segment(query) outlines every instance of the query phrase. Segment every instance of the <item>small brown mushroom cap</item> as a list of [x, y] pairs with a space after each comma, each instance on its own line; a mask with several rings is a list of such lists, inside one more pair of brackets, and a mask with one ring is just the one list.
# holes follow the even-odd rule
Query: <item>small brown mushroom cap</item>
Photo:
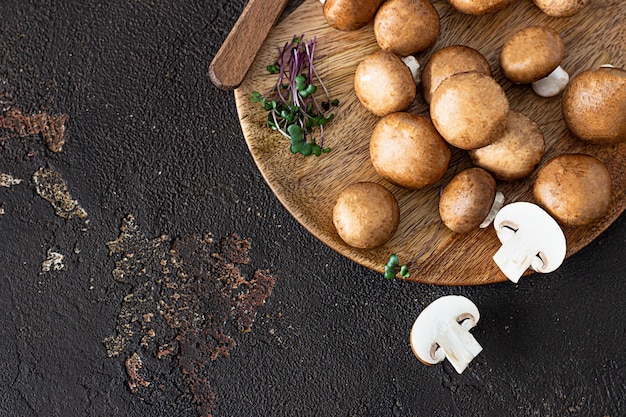
[[383, 49], [403, 57], [422, 51], [433, 45], [439, 35], [440, 21], [438, 12], [429, 0], [386, 0], [378, 10], [374, 19], [374, 33], [379, 46]]
[[378, 116], [384, 116], [391, 113], [408, 109], [415, 99], [417, 88], [410, 69], [399, 57], [392, 53], [382, 50], [371, 54], [358, 64], [355, 73], [354, 82], [355, 92], [362, 105], [368, 110]]
[[448, 167], [451, 155], [449, 147], [434, 127], [431, 121], [427, 117], [401, 112], [382, 117], [375, 127], [370, 140], [370, 155], [373, 166], [380, 175], [389, 181], [399, 186], [410, 189], [419, 189], [433, 184], [443, 177]]
[[537, 123], [524, 114], [515, 110], [511, 110], [507, 119], [504, 133], [493, 143], [481, 148], [469, 151], [470, 156], [474, 164], [485, 169], [493, 174], [497, 179], [509, 181], [526, 177], [531, 173], [544, 155], [545, 147], [544, 135]]
[[376, 13], [380, 5], [385, 0], [326, 0], [323, 7], [323, 11], [325, 19], [330, 26], [341, 31], [354, 31], [364, 26], [373, 20]]
[[523, 84], [532, 83], [548, 75], [559, 66], [564, 56], [564, 44], [560, 35], [554, 30], [545, 26], [530, 26], [515, 33], [505, 42], [500, 54], [500, 66], [504, 76], [514, 83]]
[[478, 167], [473, 167], [460, 172], [446, 185], [441, 195], [439, 205], [439, 213], [444, 224], [453, 231], [459, 233], [466, 233], [476, 229], [485, 219], [490, 212], [495, 198], [496, 190], [496, 182], [488, 172]]
[[341, 239], [349, 245], [357, 248], [368, 249], [374, 248], [382, 245], [388, 241], [396, 231], [399, 224], [400, 213], [397, 201], [393, 194], [382, 185], [371, 182], [359, 182], [348, 186], [340, 194], [333, 209], [333, 223]]
[[427, 103], [430, 103], [432, 94], [442, 81], [452, 75], [459, 73], [476, 71], [491, 77], [492, 73], [491, 67], [485, 57], [478, 51], [468, 46], [456, 45], [451, 45], [438, 50], [431, 56], [422, 71], [421, 80], [424, 97]]
[[541, 206], [560, 223], [566, 226], [580, 226], [588, 224], [602, 217], [607, 213], [611, 199], [612, 185], [610, 173], [604, 164], [593, 156], [581, 154], [562, 154], [553, 158], [540, 168], [534, 183], [533, 191], [534, 197]]
[[503, 133], [509, 111], [509, 101], [503, 89], [492, 77], [476, 72], [468, 72], [453, 75], [444, 80], [434, 92], [431, 98], [430, 107], [430, 114], [435, 126], [441, 135], [447, 142], [456, 147], [467, 150], [475, 149], [486, 146], [492, 143]]
[[477, 15], [490, 14], [501, 10], [507, 7], [517, 0], [448, 0], [450, 4], [457, 10], [466, 14]]
[[546, 14], [553, 17], [568, 17], [577, 13], [585, 7], [589, 2], [589, 0], [533, 0], [536, 5]]
[[614, 144], [626, 141], [626, 70], [618, 68], [601, 67], [599, 68], [586, 70], [573, 77], [563, 94], [562, 101], [562, 110], [564, 119], [569, 129], [579, 138], [593, 143], [606, 144]]

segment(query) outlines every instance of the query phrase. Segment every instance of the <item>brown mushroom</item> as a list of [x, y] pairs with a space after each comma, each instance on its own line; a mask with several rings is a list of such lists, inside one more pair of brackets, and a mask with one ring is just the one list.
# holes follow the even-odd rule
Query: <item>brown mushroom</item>
[[396, 112], [381, 118], [375, 127], [370, 140], [370, 158], [375, 169], [382, 177], [399, 186], [413, 190], [422, 188], [433, 184], [443, 177], [448, 167], [451, 155], [450, 149], [434, 127], [431, 121], [426, 117], [403, 112]]
[[502, 48], [499, 61], [504, 76], [516, 84], [533, 84], [534, 91], [540, 96], [549, 97], [559, 94], [565, 87], [569, 80], [569, 75], [559, 66], [564, 56], [564, 43], [557, 31], [545, 26], [531, 26], [515, 32], [506, 42]]
[[388, 241], [396, 231], [399, 224], [400, 213], [397, 201], [393, 194], [382, 185], [372, 182], [359, 182], [348, 186], [340, 194], [333, 209], [333, 223], [341, 239], [350, 246], [363, 249], [371, 249], [382, 245]]
[[323, 7], [324, 18], [331, 27], [343, 31], [354, 31], [364, 26], [372, 21], [380, 5], [385, 0], [325, 0]]
[[611, 175], [605, 165], [599, 160], [593, 156], [581, 154], [562, 154], [553, 158], [539, 169], [534, 183], [533, 194], [535, 199], [546, 211], [560, 223], [566, 226], [580, 226], [588, 224], [604, 216], [607, 212], [611, 201], [612, 185]]
[[504, 133], [493, 143], [481, 148], [469, 151], [470, 156], [474, 164], [485, 169], [493, 174], [497, 179], [510, 181], [528, 176], [534, 169], [544, 155], [545, 147], [544, 135], [537, 123], [519, 111], [511, 110], [507, 119]]
[[562, 99], [562, 111], [565, 122], [574, 135], [583, 140], [600, 144], [614, 144], [626, 141], [626, 70], [618, 68], [606, 67], [583, 71], [574, 77], [564, 92]]
[[533, 0], [535, 4], [546, 14], [553, 17], [568, 17], [577, 13], [581, 10], [588, 4], [590, 0]]
[[466, 72], [452, 75], [443, 81], [433, 93], [430, 104], [430, 114], [434, 124], [441, 135], [447, 142], [456, 147], [467, 150], [475, 149], [486, 146], [493, 142], [503, 134], [509, 110], [509, 101], [503, 89], [493, 78], [478, 72]]
[[457, 10], [465, 14], [478, 15], [490, 14], [502, 10], [517, 0], [448, 0], [450, 4]]
[[479, 227], [485, 227], [492, 222], [495, 213], [490, 217], [491, 211], [496, 212], [502, 206], [503, 196], [496, 200], [496, 183], [493, 177], [484, 169], [477, 167], [473, 167], [464, 170], [454, 176], [450, 182], [444, 188], [440, 198], [439, 211], [443, 223], [451, 230], [458, 233], [467, 233]]
[[432, 46], [439, 35], [440, 23], [438, 12], [429, 0], [386, 0], [378, 10], [374, 19], [374, 31], [376, 39], [381, 49], [391, 52], [400, 56], [406, 56], [420, 52]]
[[366, 109], [378, 116], [384, 116], [393, 112], [403, 111], [409, 108], [416, 96], [416, 86], [414, 77], [408, 66], [396, 55], [387, 51], [381, 50], [371, 54], [358, 64], [355, 72], [354, 81], [355, 92], [359, 100]]
[[438, 50], [432, 55], [424, 67], [421, 77], [422, 89], [426, 102], [430, 104], [432, 94], [442, 81], [450, 76], [458, 73], [476, 71], [491, 77], [492, 73], [490, 65], [484, 56], [478, 51], [468, 46], [456, 45], [451, 45]]

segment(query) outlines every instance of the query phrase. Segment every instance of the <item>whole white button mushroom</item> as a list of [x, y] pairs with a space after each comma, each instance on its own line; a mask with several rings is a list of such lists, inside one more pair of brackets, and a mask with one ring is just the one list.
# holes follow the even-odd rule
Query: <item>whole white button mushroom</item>
[[566, 254], [566, 240], [563, 232], [556, 220], [540, 207], [528, 202], [516, 202], [504, 206], [498, 213], [493, 223], [498, 237], [502, 245], [493, 257], [494, 261], [509, 280], [516, 283], [529, 267], [537, 272], [545, 273], [555, 271], [562, 263]]
[[550, 97], [559, 94], [566, 86], [569, 81], [569, 75], [559, 66], [564, 56], [564, 43], [557, 31], [545, 26], [531, 26], [515, 32], [504, 44], [501, 51], [499, 61], [504, 76], [516, 84], [531, 84], [536, 94], [543, 97]]
[[412, 327], [410, 334], [410, 344], [415, 355], [423, 364], [432, 365], [442, 362], [446, 357], [460, 375], [471, 361], [482, 351], [482, 347], [469, 332], [471, 328], [475, 327], [480, 318], [479, 310], [472, 301], [462, 296], [452, 295], [439, 298], [431, 303], [419, 314]]

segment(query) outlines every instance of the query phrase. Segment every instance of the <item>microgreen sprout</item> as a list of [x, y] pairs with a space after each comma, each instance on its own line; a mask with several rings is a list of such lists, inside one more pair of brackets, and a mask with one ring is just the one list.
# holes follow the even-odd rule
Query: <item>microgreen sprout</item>
[[[294, 36], [291, 41], [285, 44], [283, 48], [278, 47], [278, 56], [275, 63], [267, 66], [267, 71], [271, 74], [278, 74], [276, 85], [267, 93], [263, 95], [256, 91], [251, 93], [251, 102], [260, 103], [264, 110], [268, 112], [267, 125], [272, 129], [277, 131], [290, 140], [290, 151], [294, 154], [298, 153], [307, 156], [312, 155], [319, 156], [330, 151], [330, 147], [324, 147], [324, 126], [334, 119], [334, 114], [327, 114], [331, 108], [339, 105], [339, 101], [331, 98], [313, 64], [316, 44], [316, 38], [307, 41], [301, 36]], [[319, 103], [315, 97], [318, 87], [313, 83], [317, 81], [328, 99]], [[319, 141], [312, 136], [315, 128], [319, 129]]]
[[[400, 265], [399, 258], [396, 254], [391, 254], [387, 263], [384, 267], [384, 277], [387, 279], [393, 279], [399, 274], [400, 277], [405, 279], [410, 277], [411, 268], [415, 261], [421, 257], [434, 241], [443, 223], [441, 218], [440, 218], [434, 231], [431, 237], [424, 247], [420, 251], [411, 261], [406, 264]], [[444, 184], [441, 184], [439, 191], [439, 196], [440, 198], [444, 188]]]

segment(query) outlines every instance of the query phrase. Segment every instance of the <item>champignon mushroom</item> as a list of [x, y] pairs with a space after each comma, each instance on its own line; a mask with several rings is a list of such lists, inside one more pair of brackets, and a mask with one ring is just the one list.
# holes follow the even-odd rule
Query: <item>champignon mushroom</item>
[[416, 85], [414, 76], [408, 66], [396, 55], [387, 51], [381, 50], [371, 54], [358, 64], [355, 72], [354, 81], [355, 92], [359, 100], [365, 108], [374, 114], [381, 117], [394, 112], [403, 111], [409, 108], [416, 96]]
[[536, 176], [533, 188], [533, 194], [539, 205], [547, 211], [560, 223], [566, 226], [580, 226], [588, 224], [604, 216], [607, 212], [611, 201], [612, 185], [611, 175], [605, 165], [599, 160], [593, 156], [581, 154], [562, 154], [553, 158], [541, 167]]
[[477, 50], [467, 46], [459, 45], [451, 45], [438, 50], [430, 57], [422, 72], [421, 79], [424, 97], [427, 103], [430, 103], [432, 94], [442, 81], [450, 76], [458, 73], [475, 71], [491, 77], [492, 71], [489, 63], [483, 55]]
[[491, 144], [504, 132], [506, 121], [509, 111], [509, 101], [503, 89], [493, 78], [479, 72], [466, 72], [452, 75], [443, 81], [433, 93], [430, 104], [430, 114], [434, 124], [441, 135], [447, 142], [456, 147], [467, 150], [476, 149]]
[[338, 234], [345, 243], [356, 248], [369, 249], [381, 246], [389, 240], [397, 230], [400, 214], [397, 201], [393, 194], [382, 185], [371, 182], [359, 182], [348, 186], [340, 194], [333, 209], [333, 222]]
[[532, 268], [536, 272], [545, 273], [554, 271], [562, 264], [566, 253], [566, 242], [564, 233], [558, 224], [550, 215], [537, 205], [527, 202], [516, 202], [504, 206], [498, 213], [494, 221], [494, 227], [502, 245], [493, 257], [494, 261], [509, 280], [516, 283], [528, 268]]
[[434, 127], [428, 118], [404, 112], [396, 112], [381, 118], [375, 127], [370, 140], [370, 155], [373, 166], [380, 175], [389, 181], [399, 186], [410, 189], [419, 189], [433, 184], [443, 177], [447, 169], [451, 155], [449, 147]]
[[589, 2], [589, 0], [533, 0], [536, 5], [546, 14], [553, 17], [568, 17], [574, 15], [585, 7]]
[[464, 170], [457, 174], [452, 179], [444, 188], [441, 195], [439, 205], [439, 213], [444, 224], [453, 231], [459, 233], [466, 233], [479, 228], [484, 228], [489, 225], [502, 205], [505, 198], [501, 192], [496, 193], [496, 182], [488, 172], [478, 167], [473, 167]]
[[557, 31], [545, 26], [530, 26], [513, 34], [504, 45], [500, 54], [500, 65], [504, 76], [516, 84], [532, 84], [535, 93], [543, 97], [550, 97], [559, 94], [565, 87], [569, 80], [569, 75], [559, 66], [564, 56], [564, 43]]
[[379, 7], [374, 19], [374, 31], [375, 37], [381, 49], [391, 52], [400, 56], [406, 56], [420, 52], [432, 46], [438, 37], [440, 28], [440, 21], [438, 12], [429, 0], [388, 0]]
[[574, 135], [583, 140], [594, 143], [603, 144], [614, 144], [626, 141], [626, 69], [603, 66], [596, 69], [589, 69], [574, 76], [565, 91], [562, 98], [562, 111], [565, 122]]
[[517, 0], [448, 0], [450, 4], [457, 10], [465, 14], [478, 15], [490, 14], [502, 10]]
[[544, 135], [537, 123], [519, 111], [511, 110], [507, 119], [504, 133], [493, 143], [484, 147], [468, 151], [474, 165], [481, 167], [492, 173], [497, 179], [509, 181], [518, 179], [528, 176], [542, 159], [545, 149]]
[[341, 31], [353, 31], [359, 29], [372, 21], [380, 5], [385, 0], [323, 0], [323, 11], [325, 19], [330, 26]]
[[475, 327], [480, 318], [479, 310], [472, 301], [462, 296], [451, 295], [439, 298], [431, 303], [419, 314], [412, 327], [410, 334], [410, 343], [414, 354], [421, 362], [427, 365], [432, 365], [442, 362], [446, 357], [460, 375], [472, 361], [483, 349], [468, 330]]

